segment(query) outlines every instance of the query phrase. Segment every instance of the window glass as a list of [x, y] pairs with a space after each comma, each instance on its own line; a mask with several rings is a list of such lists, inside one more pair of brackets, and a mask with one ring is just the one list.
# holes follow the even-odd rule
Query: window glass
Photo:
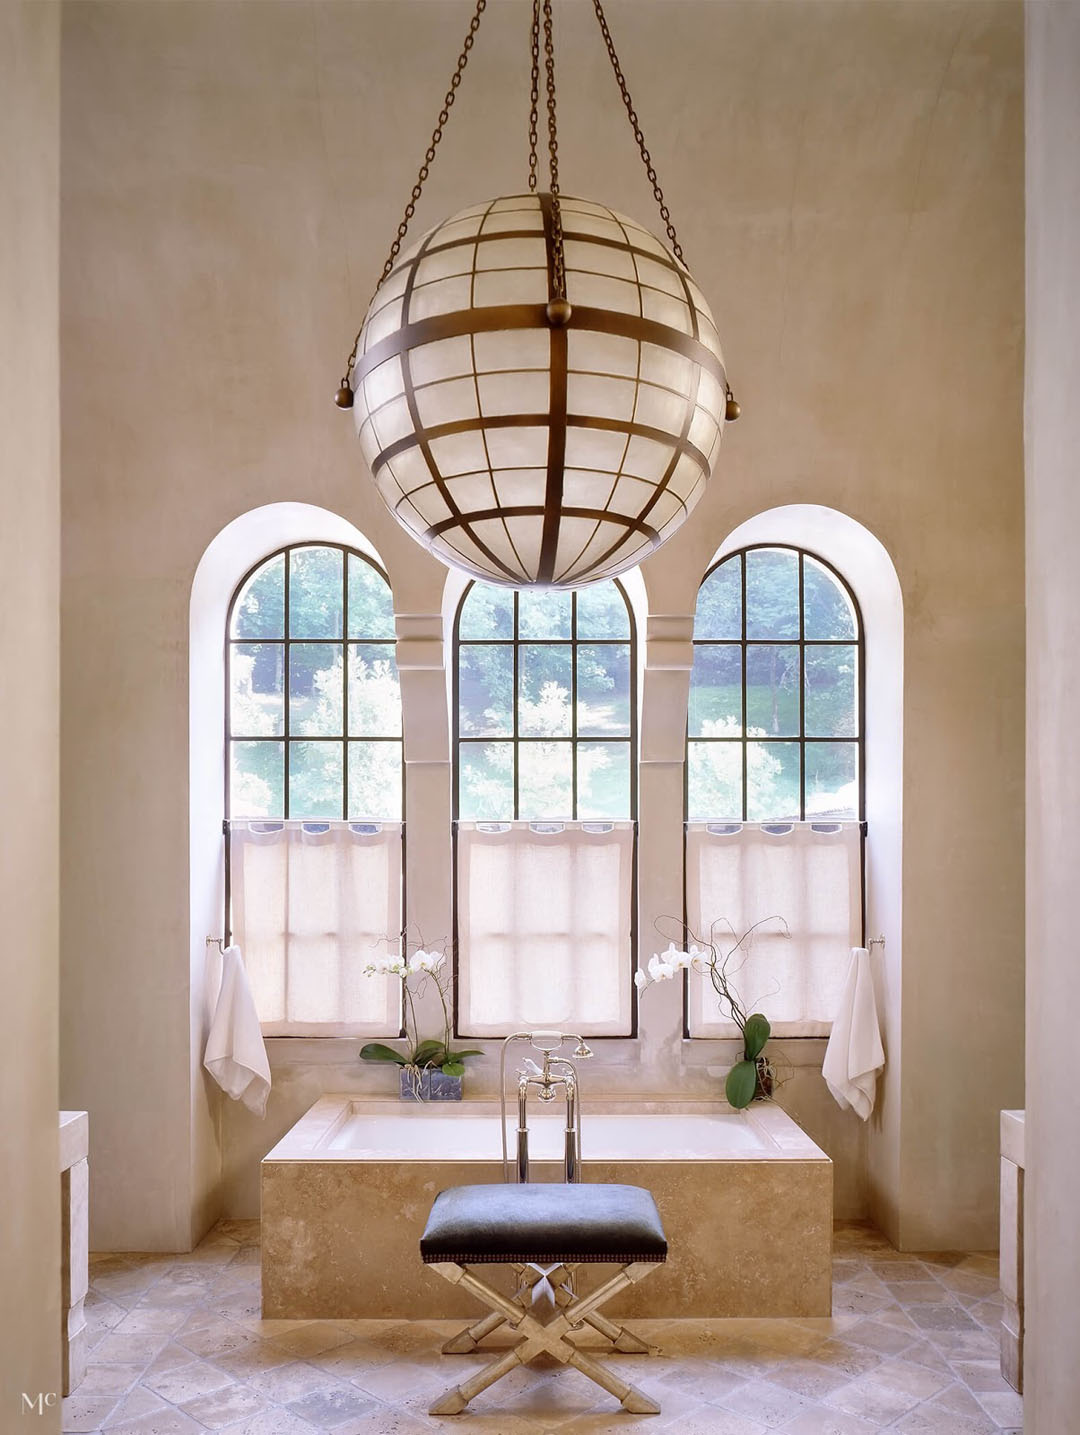
[[229, 817], [307, 818], [400, 820], [402, 815], [401, 701], [396, 661], [392, 594], [384, 574], [364, 555], [333, 545], [304, 544], [270, 555], [240, 586], [231, 605], [228, 654]]
[[687, 817], [693, 821], [798, 821], [831, 816], [841, 819], [861, 816], [861, 653], [857, 606], [842, 579], [824, 562], [798, 549], [773, 546], [744, 550], [719, 562], [701, 583], [695, 618], [687, 736]]

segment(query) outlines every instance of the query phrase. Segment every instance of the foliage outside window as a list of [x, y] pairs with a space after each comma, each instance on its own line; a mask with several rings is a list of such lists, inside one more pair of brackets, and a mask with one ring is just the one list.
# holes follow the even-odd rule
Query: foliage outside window
[[392, 596], [384, 573], [363, 554], [335, 545], [294, 545], [265, 559], [241, 584], [230, 611], [228, 642], [229, 815], [233, 818], [402, 819], [402, 729]]
[[612, 580], [577, 592], [531, 589], [518, 592], [481, 583], [471, 584], [458, 612], [455, 722], [457, 749], [455, 804], [458, 818], [475, 821], [624, 820], [633, 816], [635, 787], [633, 754], [636, 731], [634, 656], [630, 610], [622, 586]]
[[833, 569], [812, 554], [786, 547], [753, 547], [727, 557], [711, 570], [700, 587], [696, 611], [688, 725], [687, 816], [692, 821], [764, 822], [844, 820], [861, 817], [861, 764], [862, 654], [858, 611], [851, 593]]

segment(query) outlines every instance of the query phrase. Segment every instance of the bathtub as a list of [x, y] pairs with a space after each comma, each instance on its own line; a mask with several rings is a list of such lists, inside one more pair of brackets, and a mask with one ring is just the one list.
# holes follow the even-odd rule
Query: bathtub
[[[582, 1128], [582, 1180], [640, 1185], [654, 1192], [671, 1248], [668, 1263], [640, 1290], [629, 1291], [610, 1307], [614, 1313], [660, 1316], [821, 1316], [831, 1314], [832, 1166], [828, 1158], [778, 1105], [760, 1104], [740, 1113], [706, 1102], [603, 1102], [595, 1099], [585, 1105]], [[446, 1186], [502, 1181], [498, 1103], [475, 1101], [430, 1109], [389, 1098], [360, 1099], [344, 1095], [320, 1098], [262, 1162], [263, 1315], [267, 1318], [443, 1318], [478, 1314], [473, 1299], [424, 1269], [417, 1244], [435, 1194]], [[529, 1112], [533, 1180], [562, 1180], [562, 1113], [543, 1114]], [[508, 1150], [513, 1158], [516, 1117], [508, 1118]]]

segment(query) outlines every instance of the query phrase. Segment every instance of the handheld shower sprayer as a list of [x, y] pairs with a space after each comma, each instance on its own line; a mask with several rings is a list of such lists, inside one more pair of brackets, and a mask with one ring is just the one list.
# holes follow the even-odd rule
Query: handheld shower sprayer
[[[568, 1183], [578, 1181], [581, 1152], [579, 1081], [575, 1061], [590, 1058], [593, 1054], [581, 1034], [556, 1031], [515, 1032], [503, 1040], [500, 1058], [500, 1094], [502, 1153], [504, 1181], [510, 1182], [507, 1131], [507, 1113], [505, 1067], [507, 1049], [512, 1042], [528, 1042], [533, 1049], [542, 1055], [542, 1065], [527, 1056], [517, 1073], [518, 1117], [516, 1153], [517, 1183], [527, 1183], [529, 1178], [527, 1106], [530, 1089], [535, 1087], [540, 1102], [551, 1103], [561, 1087], [566, 1097], [566, 1124], [564, 1136], [564, 1180]], [[577, 1042], [572, 1058], [556, 1055], [568, 1042]]]

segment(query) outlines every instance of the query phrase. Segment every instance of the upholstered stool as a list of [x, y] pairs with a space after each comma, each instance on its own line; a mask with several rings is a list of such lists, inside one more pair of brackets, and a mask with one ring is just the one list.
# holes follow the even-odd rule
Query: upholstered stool
[[[476, 1295], [493, 1312], [443, 1346], [446, 1353], [472, 1351], [483, 1337], [506, 1322], [523, 1338], [503, 1355], [433, 1404], [430, 1414], [459, 1414], [473, 1397], [518, 1366], [546, 1351], [563, 1365], [571, 1365], [615, 1396], [628, 1412], [657, 1413], [660, 1406], [580, 1350], [567, 1336], [587, 1324], [605, 1336], [621, 1352], [656, 1353], [637, 1337], [599, 1314], [599, 1308], [621, 1291], [639, 1281], [667, 1259], [667, 1243], [655, 1202], [647, 1190], [621, 1184], [530, 1184], [466, 1186], [444, 1190], [436, 1198], [420, 1243], [421, 1258], [443, 1277]], [[621, 1270], [587, 1297], [574, 1292], [574, 1268], [580, 1264], [617, 1264]], [[518, 1272], [518, 1290], [512, 1299], [486, 1283], [468, 1267], [487, 1264], [512, 1265]], [[541, 1291], [547, 1294], [555, 1311], [544, 1324], [531, 1312]]]

